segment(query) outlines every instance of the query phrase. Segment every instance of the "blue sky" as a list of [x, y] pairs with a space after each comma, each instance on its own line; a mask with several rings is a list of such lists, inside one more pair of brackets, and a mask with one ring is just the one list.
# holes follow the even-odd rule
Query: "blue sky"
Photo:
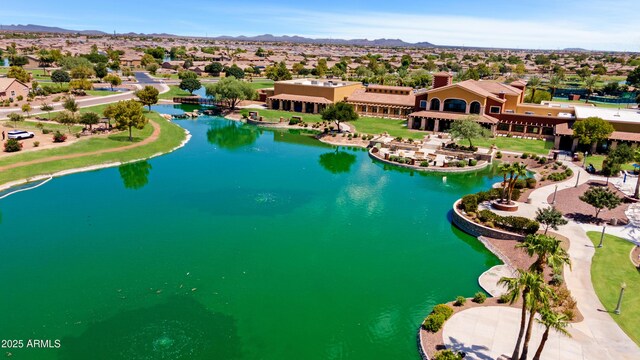
[[81, 0], [32, 0], [28, 1], [10, 1], [3, 5], [0, 14], [0, 24], [33, 24], [55, 26], [79, 30], [92, 29], [110, 32], [163, 32], [181, 35], [207, 36], [228, 35], [256, 35], [268, 33], [276, 35], [296, 35], [327, 38], [398, 38], [410, 42], [428, 41], [435, 44], [498, 47], [558, 49], [567, 47], [640, 52], [640, 26], [637, 22], [637, 0], [616, 0], [612, 1], [592, 0], [508, 0], [498, 1], [456, 0], [403, 2], [384, 0], [329, 0], [321, 1], [261, 0], [212, 1], [196, 0], [109, 0], [105, 1]]

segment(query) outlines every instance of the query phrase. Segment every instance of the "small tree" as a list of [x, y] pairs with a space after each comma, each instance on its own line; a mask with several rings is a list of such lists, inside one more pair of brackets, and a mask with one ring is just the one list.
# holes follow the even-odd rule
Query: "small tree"
[[224, 68], [223, 65], [219, 62], [212, 62], [212, 63], [205, 66], [205, 71], [210, 74], [214, 76], [219, 76], [221, 72], [222, 72]]
[[73, 97], [68, 97], [64, 100], [63, 104], [63, 108], [68, 111], [72, 113], [76, 113], [79, 109], [79, 105], [78, 104]]
[[585, 84], [585, 88], [587, 92], [585, 103], [588, 103], [591, 95], [594, 91], [594, 89], [596, 85], [599, 80], [599, 77], [594, 77], [590, 76], [590, 77], [585, 78], [584, 82]]
[[21, 110], [25, 113], [27, 118], [31, 115], [28, 114], [31, 112], [32, 108], [30, 104], [26, 103], [21, 106]]
[[151, 105], [157, 104], [159, 97], [159, 91], [152, 86], [148, 85], [143, 88], [144, 89], [139, 90], [135, 93], [138, 98], [143, 105], [148, 106], [150, 112], [151, 110]]
[[8, 116], [9, 120], [14, 123], [13, 127], [16, 128], [18, 123], [24, 120], [24, 117], [21, 115], [17, 113], [10, 113]]
[[89, 126], [89, 130], [92, 130], [92, 126], [98, 124], [100, 117], [97, 113], [93, 112], [87, 112], [80, 115], [80, 123], [86, 126], [88, 125]]
[[469, 146], [473, 148], [472, 139], [479, 138], [484, 138], [490, 135], [489, 134], [488, 130], [482, 127], [477, 121], [477, 116], [469, 116], [462, 119], [453, 121], [449, 131], [451, 135], [455, 138], [459, 138], [464, 139], [469, 141]]
[[121, 101], [115, 104], [109, 105], [110, 110], [107, 113], [114, 118], [116, 127], [121, 130], [128, 129], [129, 131], [129, 141], [133, 141], [132, 132], [132, 128], [142, 129], [147, 124], [148, 120], [143, 113], [143, 105], [135, 100], [130, 100], [126, 101]]
[[31, 78], [31, 75], [25, 70], [21, 67], [17, 66], [12, 66], [8, 69], [10, 70], [7, 72], [7, 77], [10, 78], [14, 78], [19, 81], [25, 83], [29, 82]]
[[67, 83], [71, 81], [71, 77], [70, 76], [66, 71], [62, 70], [56, 70], [52, 72], [51, 77], [52, 82], [56, 83], [60, 86], [63, 83]]
[[589, 117], [584, 120], [578, 121], [573, 125], [573, 136], [579, 139], [580, 144], [591, 145], [593, 150], [597, 144], [597, 143], [607, 139], [611, 135], [614, 130], [613, 126], [608, 122], [598, 117]]
[[596, 220], [600, 219], [599, 218], [599, 214], [602, 209], [607, 208], [611, 210], [617, 207], [623, 200], [620, 198], [608, 188], [600, 186], [591, 186], [585, 193], [578, 198], [588, 204], [594, 207]]
[[255, 90], [248, 83], [239, 80], [232, 76], [230, 77], [225, 77], [215, 84], [206, 86], [206, 95], [212, 97], [219, 103], [226, 103], [233, 111], [238, 103], [243, 100], [250, 100], [254, 98], [256, 94]]
[[40, 110], [46, 112], [47, 112], [49, 121], [51, 118], [51, 111], [55, 110], [53, 109], [55, 108], [51, 105], [47, 103], [42, 103], [40, 107]]
[[235, 64], [232, 65], [232, 66], [225, 69], [225, 75], [228, 77], [232, 76], [236, 78], [237, 79], [243, 79], [245, 75], [243, 70]]
[[156, 75], [158, 68], [159, 70], [159, 65], [155, 63], [150, 63], [152, 64], [147, 65], [145, 69], [152, 75]]
[[188, 91], [192, 96], [194, 91], [199, 89], [202, 86], [199, 80], [191, 78], [186, 78], [181, 81], [179, 85], [179, 88], [183, 90]]
[[114, 86], [118, 86], [122, 84], [122, 81], [120, 77], [114, 74], [107, 74], [109, 75], [105, 76], [103, 80], [110, 84], [112, 92], [114, 88]]
[[345, 102], [339, 102], [334, 105], [330, 105], [321, 112], [321, 119], [329, 121], [335, 121], [339, 133], [341, 132], [340, 125], [341, 122], [356, 121], [359, 117], [355, 111], [353, 106]]
[[78, 119], [75, 112], [72, 112], [68, 110], [62, 112], [56, 117], [56, 121], [64, 125], [68, 128], [68, 133], [71, 134], [73, 129], [73, 126], [78, 123]]
[[542, 209], [538, 209], [536, 212], [536, 216], [535, 220], [544, 225], [545, 225], [545, 229], [544, 234], [546, 235], [549, 228], [556, 230], [558, 230], [558, 226], [565, 225], [569, 222], [563, 218], [563, 214], [552, 206], [546, 208]]

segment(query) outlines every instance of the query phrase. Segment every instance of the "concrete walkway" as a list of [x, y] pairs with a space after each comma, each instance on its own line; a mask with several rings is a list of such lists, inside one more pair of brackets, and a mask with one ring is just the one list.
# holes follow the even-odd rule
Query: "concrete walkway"
[[[578, 308], [584, 317], [584, 321], [571, 325], [570, 332], [580, 344], [582, 351], [575, 351], [575, 346], [560, 342], [560, 346], [570, 347], [574, 350], [562, 349], [562, 353], [569, 357], [543, 357], [547, 359], [640, 359], [640, 349], [618, 326], [599, 300], [591, 282], [591, 260], [596, 250], [584, 231], [591, 227], [568, 219], [569, 223], [559, 229], [558, 233], [570, 239], [569, 253], [572, 263], [572, 270], [565, 266], [565, 282], [572, 295], [576, 299]], [[489, 359], [483, 353], [491, 354], [497, 356], [505, 352], [510, 353], [515, 343], [519, 321], [518, 317], [513, 318], [508, 316], [504, 319], [496, 317], [506, 313], [495, 310], [494, 316], [484, 317], [486, 315], [473, 309], [458, 313], [444, 325], [445, 343], [449, 346], [467, 347], [482, 346], [488, 347], [475, 359]], [[513, 213], [494, 212], [506, 215], [517, 215], [533, 218], [537, 209], [549, 206], [547, 199], [555, 191], [555, 185], [550, 185], [533, 191], [530, 196], [530, 204], [520, 204], [519, 212]], [[592, 178], [584, 169], [572, 164], [567, 164], [577, 174], [570, 179], [558, 184], [558, 191], [575, 186], [580, 173], [579, 184], [585, 183]], [[499, 343], [489, 343], [486, 337], [493, 328], [493, 333], [509, 342], [511, 349], [503, 349]], [[470, 326], [481, 321], [484, 325]], [[623, 231], [629, 232], [634, 229], [628, 229]], [[495, 350], [490, 346], [498, 346]], [[610, 227], [607, 232], [612, 233]], [[463, 320], [455, 319], [459, 317]], [[504, 325], [499, 324], [504, 321]]]

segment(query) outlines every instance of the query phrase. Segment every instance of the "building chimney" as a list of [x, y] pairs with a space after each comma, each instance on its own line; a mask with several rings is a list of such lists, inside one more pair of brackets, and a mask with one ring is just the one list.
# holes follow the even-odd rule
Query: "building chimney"
[[434, 79], [433, 83], [433, 87], [434, 89], [450, 85], [452, 84], [452, 76], [450, 73], [446, 72], [439, 72], [432, 75]]
[[498, 95], [499, 98], [501, 99], [505, 99], [505, 92], [503, 91], [501, 91]]

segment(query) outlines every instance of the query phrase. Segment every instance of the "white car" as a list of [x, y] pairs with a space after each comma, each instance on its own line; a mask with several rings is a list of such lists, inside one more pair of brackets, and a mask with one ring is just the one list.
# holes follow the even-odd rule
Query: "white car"
[[33, 138], [35, 133], [22, 130], [12, 130], [8, 132], [8, 139], [19, 139], [17, 140], [32, 138]]

